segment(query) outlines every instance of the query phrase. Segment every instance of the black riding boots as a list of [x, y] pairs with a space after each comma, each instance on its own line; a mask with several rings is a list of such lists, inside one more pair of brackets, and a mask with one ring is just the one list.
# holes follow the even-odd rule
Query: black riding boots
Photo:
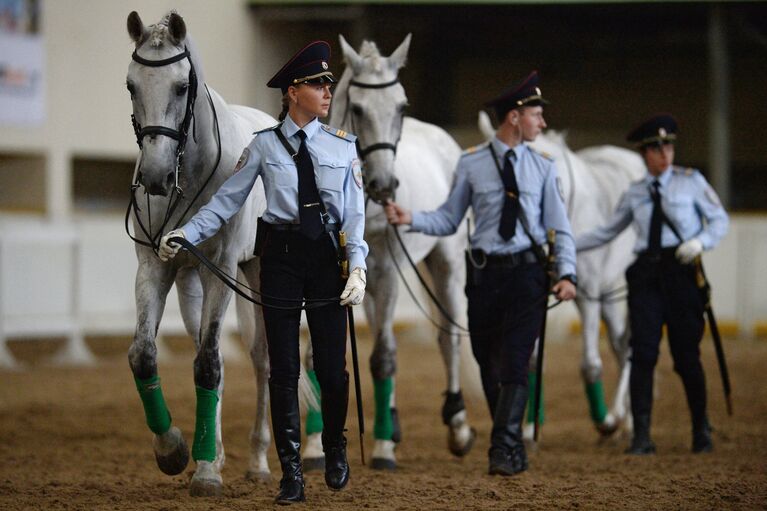
[[692, 453], [712, 452], [713, 448], [711, 433], [711, 427], [707, 418], [706, 409], [707, 400], [705, 376], [698, 358], [688, 360], [681, 364], [675, 364], [675, 369], [682, 379], [690, 412], [692, 425]]
[[624, 453], [635, 455], [646, 455], [655, 453], [655, 446], [650, 437], [651, 414], [653, 397], [653, 376], [654, 366], [650, 366], [634, 363], [631, 368], [630, 379], [630, 394], [633, 418], [634, 432], [631, 445]]
[[322, 436], [323, 447], [325, 454], [325, 480], [328, 487], [332, 490], [338, 491], [345, 487], [349, 479], [349, 467], [346, 452], [346, 439], [343, 434], [347, 414], [349, 385], [348, 372], [345, 376], [345, 383], [341, 390], [336, 392], [328, 392], [322, 391], [322, 412], [324, 426]]
[[489, 452], [489, 474], [509, 476], [527, 470], [528, 462], [522, 436], [522, 423], [528, 397], [526, 385], [512, 384], [506, 384], [501, 387], [496, 403], [494, 419], [491, 437], [491, 446]]
[[280, 490], [275, 500], [277, 504], [286, 505], [305, 501], [304, 484], [300, 454], [301, 433], [300, 428], [300, 416], [297, 389], [269, 382], [273, 434], [282, 470], [283, 476], [280, 482]]

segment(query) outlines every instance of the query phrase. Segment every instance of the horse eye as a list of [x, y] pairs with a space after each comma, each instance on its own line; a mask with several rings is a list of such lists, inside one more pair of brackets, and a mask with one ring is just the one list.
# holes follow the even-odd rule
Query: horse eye
[[406, 103], [399, 105], [398, 109], [399, 113], [404, 113], [404, 112], [407, 108], [409, 105]]
[[363, 111], [362, 107], [358, 105], [352, 105], [352, 111], [355, 115], [360, 116], [362, 115]]
[[131, 83], [127, 83], [126, 86], [129, 93], [132, 99], [135, 95], [135, 86]]
[[187, 91], [189, 87], [189, 83], [182, 83], [184, 84], [179, 84], [176, 89], [176, 92], [178, 96], [180, 96], [184, 95]]

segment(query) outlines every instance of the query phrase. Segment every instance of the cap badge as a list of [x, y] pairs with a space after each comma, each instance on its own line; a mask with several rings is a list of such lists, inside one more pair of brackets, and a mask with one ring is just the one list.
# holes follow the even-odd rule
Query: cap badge
[[665, 128], [661, 127], [660, 129], [659, 127], [659, 136], [664, 138], [667, 136], [667, 132]]
[[326, 70], [328, 69], [328, 65], [327, 62], [323, 61], [322, 62], [321, 64], [323, 69]]

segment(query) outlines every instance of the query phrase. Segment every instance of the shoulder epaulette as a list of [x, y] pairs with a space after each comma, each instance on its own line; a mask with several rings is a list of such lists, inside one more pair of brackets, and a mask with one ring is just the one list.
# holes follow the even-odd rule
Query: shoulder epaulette
[[348, 142], [353, 142], [356, 140], [356, 136], [349, 133], [343, 130], [334, 128], [324, 124], [322, 124], [321, 127], [327, 133], [337, 137]]
[[694, 174], [696, 171], [696, 169], [689, 167], [673, 166], [673, 171], [677, 173], [677, 174], [681, 174], [686, 176], [690, 176]]
[[487, 147], [489, 143], [490, 142], [486, 142], [470, 147], [466, 149], [462, 152], [462, 156], [465, 156], [473, 154]]
[[254, 134], [252, 135], [256, 136], [262, 133], [270, 131], [273, 131], [280, 128], [282, 124], [282, 122], [279, 123], [275, 125], [252, 133]]
[[550, 154], [528, 146], [533, 153], [543, 157], [544, 158], [551, 161], [554, 161], [554, 157], [550, 155]]

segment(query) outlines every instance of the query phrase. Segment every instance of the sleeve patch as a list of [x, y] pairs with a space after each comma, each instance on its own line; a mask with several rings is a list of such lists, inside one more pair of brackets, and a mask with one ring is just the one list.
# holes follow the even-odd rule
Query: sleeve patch
[[563, 184], [561, 179], [558, 175], [556, 178], [556, 184], [559, 195], [564, 204], [565, 202], [565, 197]]
[[355, 158], [352, 162], [352, 173], [355, 183], [359, 189], [362, 189], [363, 185], [362, 168], [359, 159]]
[[705, 196], [708, 201], [717, 207], [721, 207], [721, 202], [717, 194], [712, 187], [708, 185], [705, 190]]
[[245, 148], [235, 167], [234, 171], [235, 173], [242, 169], [246, 164], [249, 158], [250, 152], [248, 148]]

